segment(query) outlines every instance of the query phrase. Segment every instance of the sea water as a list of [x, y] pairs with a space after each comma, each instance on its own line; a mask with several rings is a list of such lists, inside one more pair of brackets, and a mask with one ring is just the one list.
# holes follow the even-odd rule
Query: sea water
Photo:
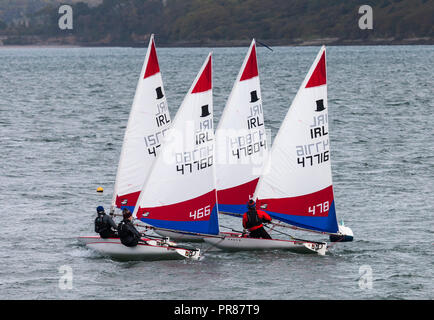
[[[226, 253], [211, 249], [205, 244], [198, 245], [205, 253], [202, 261], [118, 262], [102, 257], [77, 243], [76, 236], [94, 235], [93, 221], [99, 204], [109, 209], [122, 141], [146, 48], [0, 48], [0, 107], [1, 175], [0, 188], [3, 222], [0, 234], [0, 299], [264, 299], [434, 299], [433, 215], [434, 165], [433, 46], [332, 46], [327, 48], [329, 127], [334, 192], [337, 215], [354, 231], [354, 242], [333, 244], [326, 256], [299, 254], [282, 251]], [[209, 51], [213, 51], [213, 70], [215, 127], [248, 48], [157, 48], [157, 52], [172, 119]], [[258, 46], [258, 57], [265, 123], [273, 139], [293, 99], [320, 47], [274, 47], [272, 51]], [[241, 228], [241, 220], [221, 215], [222, 231]], [[329, 240], [324, 236], [303, 233], [304, 239]], [[98, 186], [104, 187], [104, 193], [95, 192]]]

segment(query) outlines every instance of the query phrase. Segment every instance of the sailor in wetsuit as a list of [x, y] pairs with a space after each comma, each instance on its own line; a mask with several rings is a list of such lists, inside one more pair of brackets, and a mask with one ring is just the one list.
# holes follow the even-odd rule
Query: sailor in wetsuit
[[263, 226], [263, 222], [271, 222], [272, 220], [270, 216], [265, 212], [261, 210], [256, 210], [256, 205], [253, 200], [249, 200], [248, 204], [247, 202], [248, 211], [244, 213], [243, 218], [243, 225], [244, 229], [249, 229], [249, 236], [252, 238], [258, 238], [271, 239], [271, 237], [266, 231]]
[[98, 205], [97, 209], [97, 213], [98, 215], [95, 220], [95, 232], [99, 233], [102, 239], [103, 238], [108, 238], [117, 237], [117, 234], [115, 230], [117, 230], [117, 226], [116, 225], [110, 216], [106, 215], [103, 207]]
[[137, 230], [132, 223], [133, 218], [132, 215], [131, 211], [125, 208], [124, 210], [123, 208], [123, 220], [119, 223], [118, 228], [118, 233], [122, 244], [129, 247], [133, 247], [137, 245], [141, 238], [141, 235]]

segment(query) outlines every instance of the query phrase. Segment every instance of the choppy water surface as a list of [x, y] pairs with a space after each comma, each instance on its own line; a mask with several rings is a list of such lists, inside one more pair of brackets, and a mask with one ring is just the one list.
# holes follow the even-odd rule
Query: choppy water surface
[[[334, 244], [327, 256], [303, 255], [281, 251], [226, 253], [209, 250], [203, 261], [116, 262], [99, 256], [78, 244], [74, 237], [92, 233], [96, 205], [109, 206], [123, 136], [146, 49], [120, 48], [41, 48], [0, 50], [0, 84], [1, 198], [3, 222], [0, 235], [0, 299], [264, 299], [421, 299], [433, 299], [433, 241], [434, 131], [431, 126], [434, 116], [433, 87], [434, 48], [430, 46], [329, 47], [327, 51], [330, 131], [334, 188], [337, 213], [355, 233], [355, 242]], [[266, 124], [274, 137], [289, 106], [320, 47], [276, 47], [273, 52], [259, 46], [258, 55]], [[211, 48], [157, 48], [172, 118]], [[215, 124], [219, 118], [247, 49], [243, 48], [213, 48]], [[69, 291], [59, 288], [59, 267], [67, 265], [73, 270], [73, 287]], [[240, 229], [240, 219], [221, 217], [221, 225]], [[372, 270], [372, 288], [361, 280]], [[94, 192], [99, 185], [105, 188], [103, 195]], [[306, 238], [319, 239], [316, 235], [303, 234]]]

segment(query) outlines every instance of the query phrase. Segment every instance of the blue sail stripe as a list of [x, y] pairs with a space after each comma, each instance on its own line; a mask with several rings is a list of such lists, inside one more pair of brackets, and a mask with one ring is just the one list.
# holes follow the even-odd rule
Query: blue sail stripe
[[245, 204], [237, 205], [222, 204], [218, 204], [218, 210], [221, 212], [233, 213], [244, 214], [247, 210], [246, 206]]

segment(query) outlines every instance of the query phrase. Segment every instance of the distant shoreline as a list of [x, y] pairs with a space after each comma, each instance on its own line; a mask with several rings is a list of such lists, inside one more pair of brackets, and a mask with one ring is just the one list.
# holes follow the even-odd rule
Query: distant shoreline
[[66, 48], [80, 48], [84, 46], [74, 45], [46, 45], [42, 44], [40, 45], [0, 45], [0, 49], [5, 49], [24, 48]]
[[[306, 40], [296, 39], [289, 41], [273, 39], [270, 40], [256, 39], [259, 44], [263, 43], [271, 47], [276, 46], [317, 46], [321, 45], [336, 46], [361, 46], [384, 45], [434, 45], [434, 39], [427, 37], [401, 39], [389, 38], [383, 38], [360, 40], [350, 40], [334, 38], [326, 38]], [[66, 44], [63, 38], [58, 38], [46, 40], [32, 38], [33, 41], [27, 41], [30, 39], [20, 38], [15, 38], [11, 41], [4, 37], [0, 43], [0, 48], [71, 48], [94, 47], [146, 47], [148, 44], [147, 40], [142, 42], [110, 43], [95, 42], [93, 43], [83, 43], [72, 41], [71, 37]], [[242, 47], [249, 46], [251, 39], [241, 40], [221, 40], [217, 41], [209, 40], [185, 41], [179, 41], [167, 43], [165, 42], [158, 42], [158, 47], [162, 48], [183, 47]]]

